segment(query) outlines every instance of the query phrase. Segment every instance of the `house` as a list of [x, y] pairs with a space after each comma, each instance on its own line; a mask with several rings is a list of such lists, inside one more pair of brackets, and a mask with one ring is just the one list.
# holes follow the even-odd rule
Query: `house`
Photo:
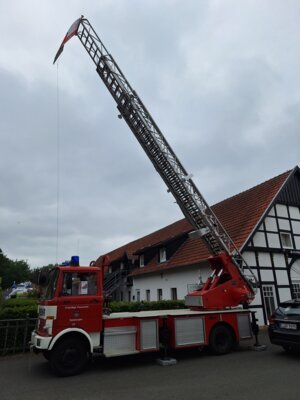
[[[260, 286], [251, 308], [257, 311], [257, 315], [260, 324], [266, 324], [269, 316], [279, 303], [294, 297], [300, 298], [300, 170], [297, 165], [295, 168], [214, 205], [212, 209], [257, 277]], [[185, 218], [137, 240], [136, 240], [110, 252], [110, 265], [106, 280], [107, 290], [118, 300], [137, 300], [152, 301], [164, 299], [183, 299], [186, 294], [198, 287], [199, 283], [204, 282], [210, 273], [207, 258], [211, 255], [201, 239], [190, 237], [189, 233], [194, 229]]]

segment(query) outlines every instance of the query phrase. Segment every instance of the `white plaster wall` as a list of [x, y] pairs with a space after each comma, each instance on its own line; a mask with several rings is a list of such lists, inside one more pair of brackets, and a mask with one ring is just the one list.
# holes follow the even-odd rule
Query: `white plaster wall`
[[284, 255], [282, 254], [275, 253], [273, 256], [274, 264], [275, 267], [282, 267], [280, 268], [286, 267], [286, 264]]
[[132, 291], [133, 296], [136, 292], [136, 290], [140, 290], [141, 300], [146, 301], [146, 290], [150, 290], [150, 301], [157, 301], [157, 289], [162, 289], [163, 296], [163, 300], [171, 300], [171, 288], [177, 288], [177, 295], [178, 299], [183, 299], [187, 294], [189, 284], [197, 284], [199, 281], [199, 276], [201, 272], [202, 281], [205, 282], [211, 272], [209, 266], [200, 268], [199, 267], [191, 267], [183, 270], [171, 271], [166, 271], [161, 274], [149, 274], [139, 277], [134, 277]]
[[262, 303], [261, 295], [259, 290], [258, 290], [255, 296], [255, 298], [252, 302], [251, 305], [261, 305]]
[[289, 210], [291, 218], [295, 219], [299, 219], [300, 221], [300, 212], [298, 207], [290, 206], [289, 205]]
[[277, 216], [280, 217], [284, 217], [288, 218], [288, 214], [287, 207], [286, 205], [277, 204], [276, 206]]
[[269, 247], [274, 248], [278, 248], [282, 247], [280, 245], [279, 235], [274, 233], [267, 233], [268, 243], [269, 243]]
[[273, 272], [272, 270], [261, 270], [260, 272], [261, 276], [261, 280], [264, 281], [274, 281], [274, 277]]
[[265, 234], [262, 232], [258, 232], [254, 235], [253, 240], [254, 246], [261, 247], [266, 247], [266, 245]]
[[291, 229], [289, 220], [278, 218], [279, 228], [283, 230], [287, 230], [290, 231]]
[[257, 309], [252, 310], [257, 312], [256, 313], [255, 315], [258, 320], [258, 325], [262, 326], [262, 325], [266, 324], [264, 322], [263, 312], [261, 308]]
[[300, 237], [295, 236], [294, 239], [295, 239], [295, 243], [296, 249], [300, 249]]
[[277, 280], [277, 283], [280, 285], [289, 285], [288, 276], [288, 275], [286, 270], [276, 270], [275, 272]]
[[291, 299], [291, 293], [289, 288], [280, 288], [278, 289], [279, 293], [280, 302], [286, 301]]
[[256, 266], [256, 263], [255, 252], [248, 251], [244, 251], [242, 255], [248, 265], [252, 267]]
[[277, 232], [278, 231], [277, 227], [276, 220], [275, 218], [266, 217], [265, 220], [265, 224], [267, 232], [268, 231], [273, 231]]
[[272, 207], [268, 214], [270, 216], [275, 216], [275, 212], [274, 207]]
[[292, 225], [293, 233], [296, 234], [300, 234], [300, 221], [292, 221]]
[[270, 254], [268, 253], [263, 252], [259, 252], [258, 254], [259, 266], [262, 267], [270, 267], [272, 266], [271, 261]]

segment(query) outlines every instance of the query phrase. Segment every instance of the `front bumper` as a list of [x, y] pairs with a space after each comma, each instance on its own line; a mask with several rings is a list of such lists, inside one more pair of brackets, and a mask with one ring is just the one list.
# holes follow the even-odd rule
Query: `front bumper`
[[36, 352], [37, 353], [41, 351], [48, 350], [49, 348], [50, 343], [52, 339], [52, 336], [45, 336], [37, 335], [39, 334], [35, 331], [33, 331], [31, 335], [30, 347], [30, 351]]

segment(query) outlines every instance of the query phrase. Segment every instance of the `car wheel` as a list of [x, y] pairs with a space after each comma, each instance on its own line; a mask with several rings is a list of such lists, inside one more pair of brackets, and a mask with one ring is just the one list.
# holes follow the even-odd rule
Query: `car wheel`
[[282, 346], [285, 351], [289, 353], [292, 352], [293, 349], [289, 346], [285, 345], [283, 346]]
[[86, 343], [82, 340], [78, 338], [74, 337], [68, 337], [70, 338], [63, 339], [56, 344], [50, 355], [50, 363], [52, 371], [58, 376], [70, 376], [75, 375], [82, 371], [86, 365], [88, 360], [88, 349]]
[[232, 331], [227, 326], [223, 325], [219, 325], [219, 326], [214, 327], [210, 335], [210, 339], [209, 343], [210, 349], [214, 355], [219, 355], [225, 354], [229, 352], [233, 349], [234, 342], [234, 339]]

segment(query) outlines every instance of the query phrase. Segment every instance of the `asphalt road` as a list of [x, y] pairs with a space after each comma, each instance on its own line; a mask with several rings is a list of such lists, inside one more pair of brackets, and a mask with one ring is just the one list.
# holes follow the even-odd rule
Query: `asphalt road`
[[216, 400], [220, 399], [241, 400], [269, 400], [298, 400], [300, 395], [300, 355], [288, 355], [279, 347], [270, 345], [266, 334], [261, 334], [260, 342], [268, 345], [267, 350], [262, 352], [253, 351], [249, 347], [250, 343], [244, 343], [234, 352], [224, 356], [213, 356], [205, 352], [187, 351], [176, 353], [177, 365], [164, 367], [158, 365], [155, 360], [158, 356], [152, 354], [110, 359], [98, 359], [93, 362], [86, 372], [78, 376], [66, 378], [58, 378], [52, 375], [47, 361], [40, 355], [28, 354], [0, 357], [0, 400], [7, 400], [49, 400], [86, 400], [128, 400], [169, 399], [176, 400], [195, 399]]

